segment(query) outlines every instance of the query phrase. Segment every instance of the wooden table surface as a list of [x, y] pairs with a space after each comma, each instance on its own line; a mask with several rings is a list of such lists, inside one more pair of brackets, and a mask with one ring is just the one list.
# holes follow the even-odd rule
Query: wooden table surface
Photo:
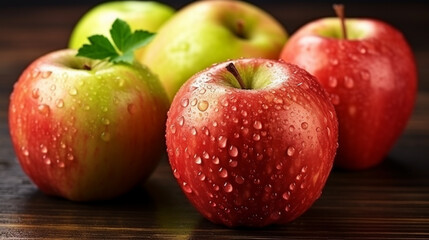
[[[353, 2], [347, 5], [348, 16], [362, 16], [375, 17], [389, 22], [404, 32], [414, 50], [419, 70], [419, 91], [415, 110], [404, 133], [381, 165], [368, 170], [355, 172], [333, 169], [320, 199], [301, 217], [286, 226], [271, 226], [260, 229], [231, 229], [213, 224], [203, 218], [188, 202], [175, 182], [165, 158], [149, 180], [128, 194], [114, 200], [94, 203], [76, 203], [58, 198], [49, 197], [40, 192], [23, 173], [17, 161], [11, 145], [7, 121], [7, 111], [10, 92], [21, 71], [32, 61], [41, 55], [56, 49], [65, 48], [72, 28], [80, 17], [92, 5], [34, 5], [22, 7], [10, 5], [0, 8], [0, 239], [15, 238], [58, 238], [79, 238], [117, 239], [121, 238], [180, 239], [275, 239], [283, 238], [300, 239], [429, 239], [429, 36], [429, 6], [423, 2], [391, 3], [382, 2], [374, 3], [368, 2], [360, 4]], [[259, 1], [260, 6], [273, 14], [292, 33], [300, 26], [309, 21], [320, 17], [333, 15], [329, 3], [263, 3]]]

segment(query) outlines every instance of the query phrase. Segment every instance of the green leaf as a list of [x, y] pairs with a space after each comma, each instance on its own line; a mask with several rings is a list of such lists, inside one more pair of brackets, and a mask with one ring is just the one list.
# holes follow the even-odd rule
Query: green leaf
[[112, 25], [112, 27], [110, 30], [110, 34], [112, 39], [116, 46], [120, 51], [124, 51], [124, 48], [132, 34], [131, 29], [128, 24], [124, 21], [119, 19], [116, 19]]
[[138, 30], [132, 33], [130, 26], [124, 21], [120, 19], [116, 19], [112, 25], [110, 32], [111, 39], [113, 40], [113, 45], [106, 36], [98, 35], [93, 35], [88, 38], [90, 44], [85, 44], [79, 49], [77, 55], [94, 59], [107, 59], [111, 62], [116, 63], [126, 63], [131, 64], [134, 59], [134, 51], [141, 47], [142, 47], [149, 43], [154, 38], [154, 33], [142, 30]]
[[88, 38], [90, 44], [84, 44], [78, 51], [77, 57], [78, 56], [82, 56], [94, 59], [98, 59], [113, 58], [117, 56], [118, 54], [115, 49], [110, 42], [105, 36], [99, 35], [93, 35]]

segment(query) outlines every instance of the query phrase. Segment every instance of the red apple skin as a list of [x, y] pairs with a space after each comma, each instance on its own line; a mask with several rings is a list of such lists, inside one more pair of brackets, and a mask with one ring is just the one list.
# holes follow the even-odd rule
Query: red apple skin
[[325, 92], [314, 77], [296, 66], [273, 60], [259, 59], [242, 59], [232, 61], [244, 78], [266, 78], [274, 82], [262, 88], [250, 90], [237, 88], [229, 83], [233, 77], [225, 68], [228, 62], [214, 66], [193, 76], [179, 91], [175, 97], [168, 113], [166, 136], [168, 155], [173, 173], [185, 195], [201, 214], [212, 222], [232, 227], [239, 226], [254, 226], [259, 227], [271, 224], [284, 224], [295, 219], [307, 210], [320, 195], [332, 167], [337, 147], [337, 121], [334, 108]]
[[381, 21], [370, 19], [355, 19], [360, 24], [370, 26], [372, 32], [363, 38], [355, 40], [343, 40], [321, 36], [317, 33], [318, 29], [325, 27], [322, 19], [305, 25], [294, 34], [284, 48], [281, 54], [281, 59], [296, 64], [315, 76], [323, 86], [330, 94], [332, 102], [334, 103], [339, 123], [339, 146], [335, 165], [343, 168], [355, 170], [370, 168], [380, 163], [390, 150], [404, 129], [411, 114], [415, 103], [417, 84], [417, 71], [413, 54], [408, 44], [401, 33], [391, 26]]
[[136, 66], [121, 65], [104, 67], [100, 63], [98, 68], [103, 69], [87, 71], [79, 68], [91, 61], [75, 56], [76, 52], [72, 50], [62, 50], [50, 53], [36, 60], [26, 68], [15, 85], [10, 99], [9, 116], [10, 133], [16, 154], [23, 170], [41, 191], [49, 195], [60, 196], [73, 201], [87, 201], [107, 199], [121, 195], [149, 176], [165, 151], [164, 139], [166, 114], [168, 107], [167, 97], [160, 84], [148, 77], [147, 72]]

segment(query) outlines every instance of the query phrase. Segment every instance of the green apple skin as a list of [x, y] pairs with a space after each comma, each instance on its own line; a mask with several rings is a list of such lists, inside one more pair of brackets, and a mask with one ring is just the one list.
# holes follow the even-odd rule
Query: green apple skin
[[168, 99], [157, 78], [141, 65], [112, 64], [75, 56], [77, 51], [68, 49], [53, 52], [34, 61], [23, 73], [15, 85], [10, 99], [9, 114], [10, 133], [16, 154], [23, 170], [38, 187], [46, 194], [60, 196], [73, 201], [85, 201], [109, 199], [120, 195], [126, 192], [149, 176], [165, 153], [164, 134]]
[[156, 32], [175, 12], [175, 10], [169, 6], [153, 1], [115, 1], [111, 2], [102, 3], [89, 10], [79, 21], [73, 30], [69, 42], [69, 47], [73, 49], [78, 49], [84, 44], [89, 43], [87, 38], [92, 35], [99, 34], [110, 37], [109, 31], [112, 24], [117, 18], [119, 18], [127, 22], [133, 31], [140, 29], [152, 32]]
[[287, 39], [287, 33], [281, 24], [265, 11], [245, 2], [237, 1], [215, 0], [211, 1], [197, 1], [178, 11], [159, 31], [149, 46], [145, 48], [142, 55], [138, 60], [143, 64], [149, 67], [160, 79], [171, 101], [178, 90], [192, 75], [212, 65], [229, 59], [246, 58], [261, 58], [278, 59], [281, 50]]

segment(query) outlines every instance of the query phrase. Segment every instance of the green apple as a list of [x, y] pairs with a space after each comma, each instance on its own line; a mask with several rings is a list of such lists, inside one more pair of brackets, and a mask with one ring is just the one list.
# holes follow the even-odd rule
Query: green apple
[[133, 65], [123, 64], [114, 64], [104, 61], [90, 59], [76, 56], [77, 50], [68, 49], [53, 52], [37, 59], [22, 73], [11, 94], [9, 112], [9, 128], [16, 155], [23, 170], [36, 185], [45, 193], [76, 201], [100, 200], [115, 197], [126, 192], [150, 175], [165, 151], [164, 140], [166, 114], [168, 107], [167, 97], [157, 78], [144, 67], [137, 63]]
[[178, 11], [167, 23], [162, 26], [153, 40], [144, 50], [138, 61], [147, 66], [159, 77], [171, 101], [178, 90], [186, 80], [196, 73], [214, 64], [230, 59], [235, 59], [243, 57], [255, 57], [277, 59], [287, 39], [287, 33], [281, 24], [265, 11], [251, 4], [239, 1], [211, 0], [213, 1], [197, 1]]
[[75, 49], [80, 48], [83, 44], [88, 43], [87, 37], [97, 34], [108, 36], [110, 27], [115, 19], [119, 18], [127, 22], [130, 26], [132, 30], [136, 30], [140, 29], [152, 32], [155, 32], [174, 14], [175, 10], [169, 6], [157, 2], [149, 1], [116, 1], [112, 2], [108, 2], [97, 5], [86, 13], [84, 15], [79, 21], [72, 32], [69, 43], [69, 47]]

